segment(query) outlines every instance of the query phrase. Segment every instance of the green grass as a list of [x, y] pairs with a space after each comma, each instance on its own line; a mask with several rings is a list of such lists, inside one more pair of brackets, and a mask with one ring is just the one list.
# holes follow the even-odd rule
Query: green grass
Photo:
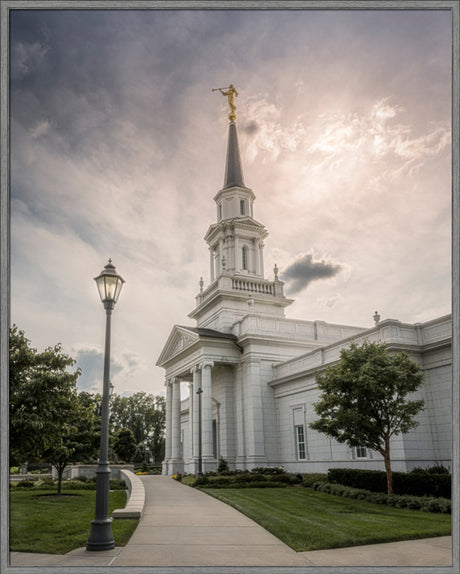
[[201, 490], [229, 504], [256, 522], [297, 551], [305, 551], [353, 546], [421, 538], [450, 535], [451, 531], [451, 516], [447, 514], [437, 514], [397, 508], [344, 498], [314, 491], [306, 488], [238, 489], [215, 489], [207, 488]]
[[[95, 490], [64, 491], [64, 496], [59, 497], [47, 490], [38, 490], [16, 489], [10, 491], [10, 551], [33, 552], [56, 554], [63, 554], [75, 549], [86, 545], [95, 511]], [[138, 523], [137, 519], [122, 519], [111, 522], [116, 546], [123, 546], [128, 542]], [[126, 491], [114, 491], [109, 493], [109, 513], [118, 508], [123, 508], [126, 503]]]

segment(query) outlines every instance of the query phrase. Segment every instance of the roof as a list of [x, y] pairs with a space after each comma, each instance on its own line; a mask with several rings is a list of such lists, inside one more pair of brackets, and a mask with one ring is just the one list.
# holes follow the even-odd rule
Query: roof
[[194, 333], [201, 337], [217, 338], [233, 340], [235, 341], [239, 338], [237, 336], [231, 333], [226, 333], [218, 331], [212, 329], [191, 327], [178, 325], [181, 329], [185, 329]]

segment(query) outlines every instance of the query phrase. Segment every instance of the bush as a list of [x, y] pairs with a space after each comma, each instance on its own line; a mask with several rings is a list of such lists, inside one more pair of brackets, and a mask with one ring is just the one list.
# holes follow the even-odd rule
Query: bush
[[[445, 468], [438, 465], [430, 469], [414, 468], [410, 473], [393, 472], [393, 486], [394, 494], [420, 496], [430, 496], [446, 498], [451, 498], [451, 475], [445, 472]], [[387, 481], [385, 471], [353, 469], [341, 469], [335, 468], [328, 471], [328, 482], [340, 484], [354, 488], [363, 489], [373, 492], [387, 492]]]
[[11, 468], [10, 466], [10, 474], [20, 474], [20, 467], [16, 466], [12, 466]]
[[62, 490], [94, 490], [96, 484], [88, 481], [84, 482], [77, 480], [71, 479], [73, 480], [63, 480], [61, 485]]
[[426, 471], [431, 474], [450, 474], [450, 470], [441, 464], [437, 463], [433, 466], [427, 468]]
[[110, 489], [113, 490], [123, 490], [127, 489], [127, 485], [123, 479], [110, 479]]
[[327, 474], [323, 473], [311, 473], [307, 474], [302, 474], [301, 477], [301, 482], [302, 486], [309, 488], [312, 488], [315, 483], [318, 482], [327, 482]]
[[364, 501], [377, 504], [386, 504], [398, 508], [407, 508], [413, 510], [419, 510], [428, 512], [451, 513], [451, 501], [445, 498], [423, 497], [408, 496], [395, 494], [389, 495], [382, 493], [374, 493], [370, 491], [352, 488], [337, 484], [318, 482], [313, 485], [314, 490], [325, 493]]
[[220, 457], [218, 466], [217, 471], [219, 474], [230, 471], [229, 470], [228, 463], [224, 458], [221, 458]]
[[82, 482], [86, 482], [88, 481], [88, 477], [84, 475], [83, 475], [72, 478], [71, 480], [76, 480]]
[[18, 481], [16, 485], [16, 488], [32, 488], [34, 485], [35, 481], [25, 479], [25, 480]]
[[256, 467], [252, 469], [251, 468], [251, 473], [261, 474], [276, 475], [284, 474], [285, 472], [284, 468], [282, 467]]

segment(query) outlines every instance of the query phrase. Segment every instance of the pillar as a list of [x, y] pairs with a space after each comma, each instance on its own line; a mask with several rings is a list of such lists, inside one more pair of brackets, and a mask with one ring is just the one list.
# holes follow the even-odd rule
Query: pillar
[[172, 418], [171, 427], [171, 458], [172, 474], [179, 472], [183, 472], [183, 465], [181, 457], [180, 441], [181, 433], [181, 418], [180, 381], [178, 378], [172, 378], [172, 407], [171, 420]]
[[213, 409], [212, 398], [212, 387], [211, 370], [214, 364], [213, 362], [204, 362], [202, 365], [202, 376], [201, 387], [203, 391], [202, 396], [202, 443], [203, 465], [203, 471], [214, 469], [215, 461], [213, 454], [213, 424], [212, 413]]
[[165, 384], [166, 388], [166, 402], [165, 425], [165, 457], [162, 466], [162, 473], [168, 475], [169, 473], [169, 465], [171, 457], [171, 425], [172, 419], [171, 415], [172, 409], [172, 387], [169, 380], [166, 380]]
[[191, 369], [193, 379], [191, 389], [191, 398], [193, 405], [192, 430], [192, 456], [195, 463], [195, 474], [198, 470], [199, 442], [199, 397], [197, 392], [201, 387], [201, 372], [200, 367], [196, 366]]
[[256, 359], [251, 359], [243, 363], [243, 367], [245, 375], [244, 380], [245, 423], [246, 453], [246, 459], [249, 467], [260, 466], [264, 466], [266, 462], [264, 438], [262, 390], [260, 376], [260, 360]]

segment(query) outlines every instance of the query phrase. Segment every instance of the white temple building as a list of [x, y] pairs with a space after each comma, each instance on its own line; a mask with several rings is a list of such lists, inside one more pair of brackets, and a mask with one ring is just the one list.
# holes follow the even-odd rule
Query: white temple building
[[[425, 409], [418, 416], [419, 426], [406, 435], [393, 437], [391, 454], [393, 470], [405, 471], [417, 466], [424, 467], [439, 463], [451, 468], [452, 434], [452, 381], [451, 316], [444, 316], [425, 323], [407, 324], [391, 319], [381, 321], [376, 312], [374, 326], [370, 328], [285, 318], [285, 309], [294, 301], [286, 297], [275, 265], [273, 282], [264, 277], [264, 240], [269, 232], [254, 217], [255, 194], [244, 182], [234, 114], [230, 119], [224, 185], [215, 196], [217, 221], [211, 224], [204, 238], [210, 250], [210, 284], [205, 289], [202, 279], [195, 309], [188, 315], [196, 324], [191, 326], [175, 325], [157, 362], [166, 372], [166, 449], [163, 474], [197, 473], [200, 456], [203, 472], [216, 469], [220, 458], [226, 459], [230, 468], [247, 469], [263, 466], [282, 466], [290, 472], [323, 472], [332, 467], [351, 467], [384, 469], [382, 456], [365, 448], [350, 448], [308, 427], [316, 417], [312, 404], [320, 398], [315, 383], [315, 373], [338, 361], [341, 349], [354, 342], [360, 344], [366, 340], [386, 342], [390, 351], [406, 351], [424, 370], [424, 383], [417, 395], [425, 400]], [[180, 389], [183, 382], [189, 385], [189, 397], [182, 401]]]

